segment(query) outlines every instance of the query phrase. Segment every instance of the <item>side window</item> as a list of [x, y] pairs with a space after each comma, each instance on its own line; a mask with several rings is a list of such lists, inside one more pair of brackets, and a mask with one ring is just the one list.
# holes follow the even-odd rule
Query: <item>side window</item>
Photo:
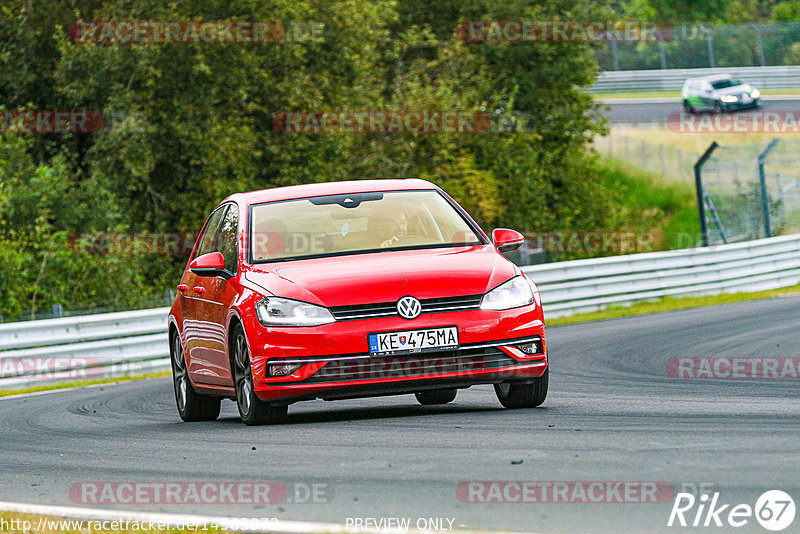
[[225, 268], [232, 273], [236, 273], [238, 262], [237, 246], [238, 234], [238, 208], [236, 204], [231, 204], [223, 220], [219, 231], [218, 250], [222, 253], [225, 260]]
[[226, 210], [228, 206], [222, 206], [215, 211], [210, 217], [206, 226], [198, 248], [193, 258], [195, 258], [208, 253], [218, 251], [217, 244], [217, 237], [219, 228]]

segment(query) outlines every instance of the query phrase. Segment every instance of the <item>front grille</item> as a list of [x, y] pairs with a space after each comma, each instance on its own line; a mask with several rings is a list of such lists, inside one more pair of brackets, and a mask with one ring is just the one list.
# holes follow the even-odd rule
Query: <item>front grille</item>
[[[398, 315], [396, 302], [383, 303], [331, 307], [329, 309], [335, 319], [340, 321], [384, 317], [393, 317]], [[482, 295], [461, 296], [429, 299], [420, 299], [422, 309], [421, 314], [452, 311], [473, 310], [480, 308]]]
[[384, 378], [402, 378], [426, 375], [433, 375], [457, 372], [465, 372], [513, 366], [520, 363], [496, 347], [484, 347], [482, 348], [472, 348], [417, 354], [409, 354], [398, 356], [385, 356], [346, 360], [332, 360], [313, 375], [306, 379], [302, 383], [319, 383], [364, 380], [374, 380]]

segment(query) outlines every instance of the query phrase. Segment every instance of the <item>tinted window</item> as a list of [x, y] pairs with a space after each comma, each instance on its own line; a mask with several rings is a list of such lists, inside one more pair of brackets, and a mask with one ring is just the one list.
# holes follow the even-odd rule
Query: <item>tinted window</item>
[[218, 251], [222, 253], [225, 260], [225, 268], [232, 273], [236, 273], [238, 261], [237, 248], [238, 226], [238, 208], [235, 204], [231, 204], [223, 220], [219, 231], [218, 244]]
[[222, 206], [212, 213], [205, 227], [198, 249], [195, 254], [195, 258], [204, 254], [217, 251], [216, 240], [218, 230], [224, 214], [228, 206]]
[[736, 86], [741, 85], [741, 81], [733, 79], [725, 79], [712, 82], [713, 87], [718, 90]]

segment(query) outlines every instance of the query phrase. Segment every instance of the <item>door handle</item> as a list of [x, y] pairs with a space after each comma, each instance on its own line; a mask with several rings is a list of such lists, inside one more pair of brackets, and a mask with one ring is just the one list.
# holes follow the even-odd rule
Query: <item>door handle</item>
[[203, 294], [207, 291], [206, 290], [204, 287], [200, 286], [196, 286], [192, 289], [198, 294]]
[[178, 286], [177, 284], [177, 289], [182, 292], [188, 290], [188, 286], [185, 284], [179, 284]]

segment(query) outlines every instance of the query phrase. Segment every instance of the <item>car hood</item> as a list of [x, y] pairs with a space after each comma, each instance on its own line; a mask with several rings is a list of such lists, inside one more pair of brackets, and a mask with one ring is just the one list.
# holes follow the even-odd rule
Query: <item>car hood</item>
[[409, 294], [420, 299], [482, 294], [520, 273], [517, 267], [498, 253], [492, 245], [406, 251], [391, 251], [255, 265], [243, 273], [246, 279], [273, 295], [328, 306], [332, 306], [392, 302]]

